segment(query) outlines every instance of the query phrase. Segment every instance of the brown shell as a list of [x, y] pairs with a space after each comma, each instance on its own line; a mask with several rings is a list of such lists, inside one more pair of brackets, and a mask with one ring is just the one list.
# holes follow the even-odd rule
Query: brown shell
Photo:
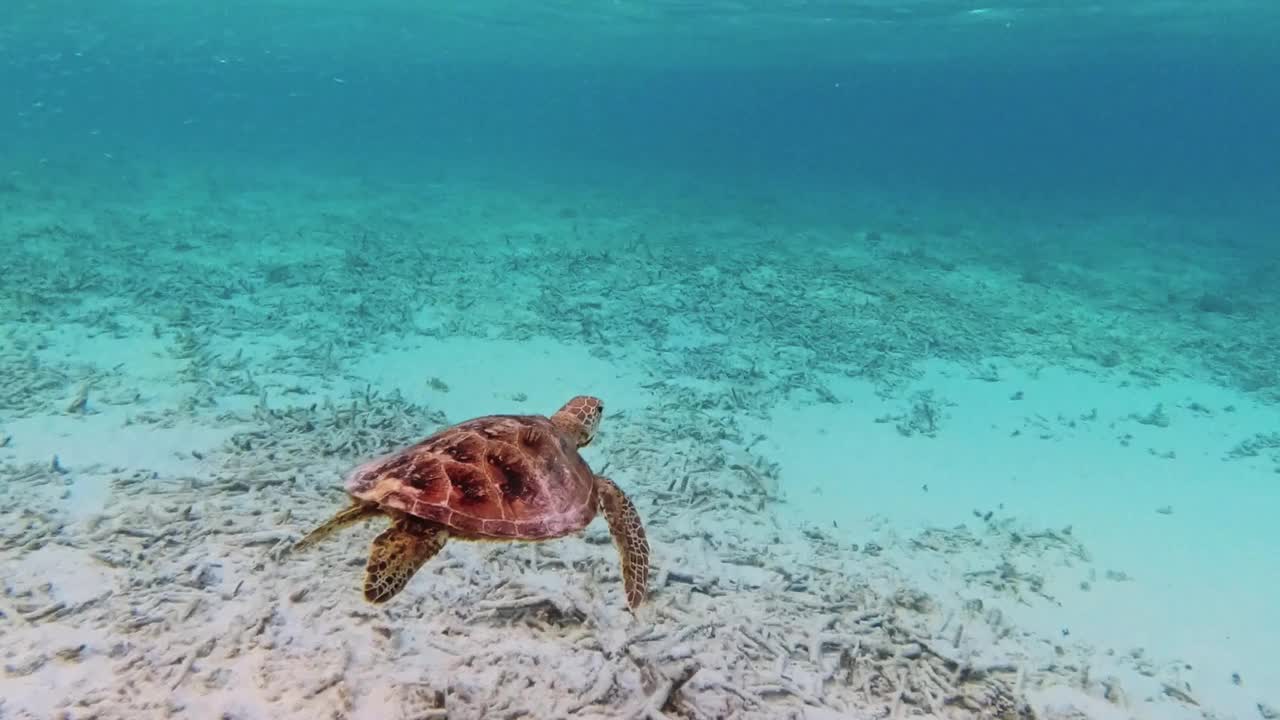
[[546, 417], [501, 415], [477, 418], [445, 429], [412, 446], [356, 467], [347, 478], [346, 489], [352, 496], [443, 524], [461, 536], [536, 540], [561, 536], [584, 528], [594, 517], [597, 503], [594, 475], [571, 442]]

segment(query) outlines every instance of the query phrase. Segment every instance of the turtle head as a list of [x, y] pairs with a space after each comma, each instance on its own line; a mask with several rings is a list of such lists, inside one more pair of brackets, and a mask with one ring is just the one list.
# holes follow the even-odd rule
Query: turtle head
[[577, 396], [568, 401], [564, 406], [551, 417], [551, 423], [573, 441], [578, 448], [584, 447], [592, 441], [603, 414], [603, 404], [600, 399], [589, 396]]

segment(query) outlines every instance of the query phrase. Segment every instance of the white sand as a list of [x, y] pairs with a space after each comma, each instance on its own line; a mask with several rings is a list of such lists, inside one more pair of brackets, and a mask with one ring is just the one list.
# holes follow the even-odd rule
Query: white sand
[[[1034, 380], [1009, 369], [997, 383], [968, 379], [963, 369], [935, 363], [917, 384], [956, 404], [944, 410], [937, 438], [908, 438], [875, 418], [900, 411], [901, 402], [881, 399], [854, 381], [835, 385], [841, 405], [788, 404], [746, 427], [768, 437], [756, 450], [781, 463], [784, 503], [776, 508], [780, 529], [816, 527], [839, 543], [878, 543], [886, 548], [870, 570], [853, 558], [852, 576], [876, 575], [873, 587], [891, 594], [897, 585], [922, 590], [951, 611], [974, 597], [1001, 611], [1018, 632], [1020, 645], [1061, 644], [1067, 662], [1087, 666], [1092, 678], [1118, 677], [1130, 703], [1123, 708], [1094, 699], [1074, 701], [1090, 717], [1192, 717], [1196, 714], [1162, 694], [1162, 683], [1185, 683], [1200, 704], [1235, 717], [1249, 717], [1258, 698], [1249, 690], [1280, 686], [1269, 652], [1280, 638], [1267, 612], [1273, 558], [1265, 551], [1275, 535], [1265, 505], [1249, 502], [1249, 492], [1222, 493], [1224, 482], [1241, 488], [1270, 481], [1270, 469], [1221, 459], [1226, 449], [1266, 411], [1208, 386], [1117, 388], [1079, 374], [1046, 372]], [[433, 393], [395, 380], [428, 374], [433, 358], [483, 357], [489, 360], [438, 374], [451, 390], [434, 395], [433, 405], [459, 420], [486, 407], [538, 412], [575, 387], [609, 398], [611, 411], [643, 412], [648, 393], [637, 385], [638, 371], [611, 366], [569, 346], [470, 340], [422, 342], [357, 366], [352, 374], [385, 390], [400, 388], [411, 399]], [[6, 426], [14, 441], [2, 457], [7, 462], [42, 462], [55, 453], [76, 482], [67, 511], [111, 512], [99, 467], [153, 471], [168, 475], [196, 473], [197, 461], [177, 459], [193, 448], [213, 452], [226, 433], [192, 426], [157, 430], [121, 426], [121, 412], [106, 411], [92, 416], [30, 419]], [[965, 582], [963, 572], [992, 569], [1001, 559], [996, 542], [943, 558], [912, 548], [908, 540], [926, 527], [981, 526], [975, 508], [1035, 528], [1071, 528], [1091, 555], [1088, 562], [1009, 556], [1017, 567], [1045, 575], [1044, 596], [1013, 597]], [[53, 547], [5, 563], [10, 583], [50, 582], [58, 602], [77, 604], [112, 582], [112, 574], [75, 551]], [[49, 664], [31, 674], [11, 673], [3, 682], [9, 708], [41, 716], [78, 692], [71, 680], [106, 687], [117, 681], [109, 663]], [[113, 634], [69, 620], [15, 635], [37, 652], [80, 641], [105, 654]], [[351, 608], [358, 568], [331, 561], [323, 584], [342, 590], [335, 601]], [[660, 564], [737, 571], [742, 567], [701, 563], [678, 545], [664, 547], [660, 530], [654, 540]], [[245, 714], [311, 712], [325, 703], [281, 707], [271, 696], [240, 706]], [[1128, 416], [1163, 402], [1171, 422], [1164, 428], [1142, 425]], [[779, 557], [812, 555], [801, 534], [791, 531], [793, 550], [756, 538]], [[345, 557], [358, 559], [365, 534], [344, 539]], [[411, 661], [429, 678], [433, 654], [426, 648]], [[406, 600], [399, 613], [415, 606], [434, 616], [432, 598]], [[420, 597], [425, 585], [457, 579], [416, 580], [408, 598]], [[317, 585], [310, 571], [288, 582], [299, 588]], [[211, 560], [231, 551], [215, 543], [200, 554]], [[580, 555], [580, 547], [565, 540], [551, 552]], [[1183, 409], [1191, 399], [1214, 410], [1210, 416]], [[297, 513], [316, 519], [329, 509], [318, 503]], [[457, 554], [477, 558], [494, 553], [459, 545]], [[614, 587], [601, 586], [606, 604], [618, 604]], [[375, 667], [354, 667], [352, 677], [376, 676]], [[1058, 691], [1040, 696], [1045, 707], [1063, 700]], [[563, 583], [590, 583], [578, 573], [565, 573]], [[513, 651], [530, 643], [518, 633], [509, 639]], [[1178, 452], [1175, 461], [1159, 458], [1148, 450]], [[1127, 573], [1131, 581], [1106, 580], [1111, 570]], [[532, 389], [524, 402], [510, 400], [522, 388]], [[352, 706], [372, 714], [369, 697]], [[1231, 673], [1240, 672], [1245, 687], [1232, 685]], [[609, 454], [597, 450], [591, 457], [599, 465]], [[1127, 432], [1134, 436], [1127, 448], [1117, 438]], [[224, 615], [212, 606], [206, 624]], [[601, 608], [607, 618], [618, 618], [617, 608]], [[710, 532], [732, 528], [717, 522]], [[618, 470], [629, 481], [636, 471]], [[199, 666], [216, 673], [216, 662]], [[1096, 409], [1097, 419], [1079, 420]]]
[[[1280, 667], [1269, 659], [1280, 642], [1280, 626], [1267, 618], [1280, 586], [1274, 550], [1280, 536], [1270, 495], [1277, 478], [1271, 463], [1224, 459], [1238, 440], [1275, 423], [1275, 411], [1239, 394], [1196, 383], [1171, 383], [1152, 388], [1120, 387], [1077, 373], [1044, 371], [1036, 379], [1006, 368], [997, 383], [973, 379], [965, 369], [936, 363], [916, 386], [933, 389], [948, 402], [937, 438], [923, 440], [901, 436], [892, 423], [877, 423], [875, 418], [902, 413], [903, 401], [878, 399], [868, 388], [847, 381], [837, 394], [849, 404], [782, 408], [755, 430], [770, 437], [761, 447], [795, 482], [787, 497], [798, 517], [822, 526], [837, 521], [856, 540], [863, 533], [913, 535], [922, 526], [978, 525], [970, 510], [992, 511], [1043, 528], [1068, 528], [1087, 545], [1092, 562], [1046, 569], [1046, 591], [1060, 603], [1002, 604], [1017, 626], [1047, 639], [1067, 629], [1071, 635], [1055, 641], [1088, 647], [1093, 673], [1118, 675], [1149, 693], [1156, 687], [1136, 673], [1135, 652], [1189, 684], [1202, 704], [1241, 718], [1254, 714], [1255, 695], [1231, 682], [1237, 672], [1252, 690], [1280, 687]], [[976, 556], [948, 569], [953, 586], [938, 592], [965, 594], [956, 574], [994, 561]], [[1149, 426], [1134, 419], [1161, 404], [1169, 418], [1168, 427]], [[1107, 581], [1106, 571], [1124, 572], [1132, 581]], [[1208, 412], [1187, 409], [1192, 402], [1208, 408]]]

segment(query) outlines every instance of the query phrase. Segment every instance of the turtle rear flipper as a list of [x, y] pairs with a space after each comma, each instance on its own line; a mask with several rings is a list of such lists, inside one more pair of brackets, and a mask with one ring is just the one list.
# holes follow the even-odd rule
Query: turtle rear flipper
[[621, 555], [622, 575], [627, 604], [631, 608], [636, 608], [644, 601], [647, 591], [649, 564], [649, 548], [644, 530], [636, 508], [616, 484], [607, 478], [596, 476], [597, 491], [601, 510], [604, 514], [609, 525], [611, 533]]
[[422, 565], [439, 552], [447, 540], [448, 532], [442, 527], [410, 517], [398, 519], [393, 526], [377, 536], [373, 541], [366, 567], [364, 586], [364, 598], [371, 603], [383, 603], [399, 593]]
[[349, 525], [384, 514], [384, 511], [375, 504], [358, 501], [339, 512], [323, 524], [313, 530], [289, 548], [290, 551], [299, 551], [317, 543]]

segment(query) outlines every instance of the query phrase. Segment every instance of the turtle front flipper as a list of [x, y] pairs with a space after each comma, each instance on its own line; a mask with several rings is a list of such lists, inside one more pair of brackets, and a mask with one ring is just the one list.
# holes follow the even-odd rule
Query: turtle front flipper
[[612, 535], [621, 556], [622, 575], [627, 604], [631, 608], [636, 608], [643, 602], [647, 594], [649, 563], [649, 548], [640, 517], [633, 504], [617, 485], [607, 478], [596, 476], [596, 484], [600, 507], [606, 518]]
[[443, 547], [448, 537], [448, 532], [440, 526], [411, 517], [403, 517], [396, 520], [393, 526], [377, 536], [373, 541], [367, 563], [364, 585], [364, 598], [371, 603], [383, 603], [399, 593], [418, 570]]
[[339, 512], [329, 520], [312, 531], [289, 548], [293, 551], [302, 550], [323, 540], [334, 533], [349, 525], [375, 517], [384, 513], [376, 504], [357, 501], [355, 503]]

